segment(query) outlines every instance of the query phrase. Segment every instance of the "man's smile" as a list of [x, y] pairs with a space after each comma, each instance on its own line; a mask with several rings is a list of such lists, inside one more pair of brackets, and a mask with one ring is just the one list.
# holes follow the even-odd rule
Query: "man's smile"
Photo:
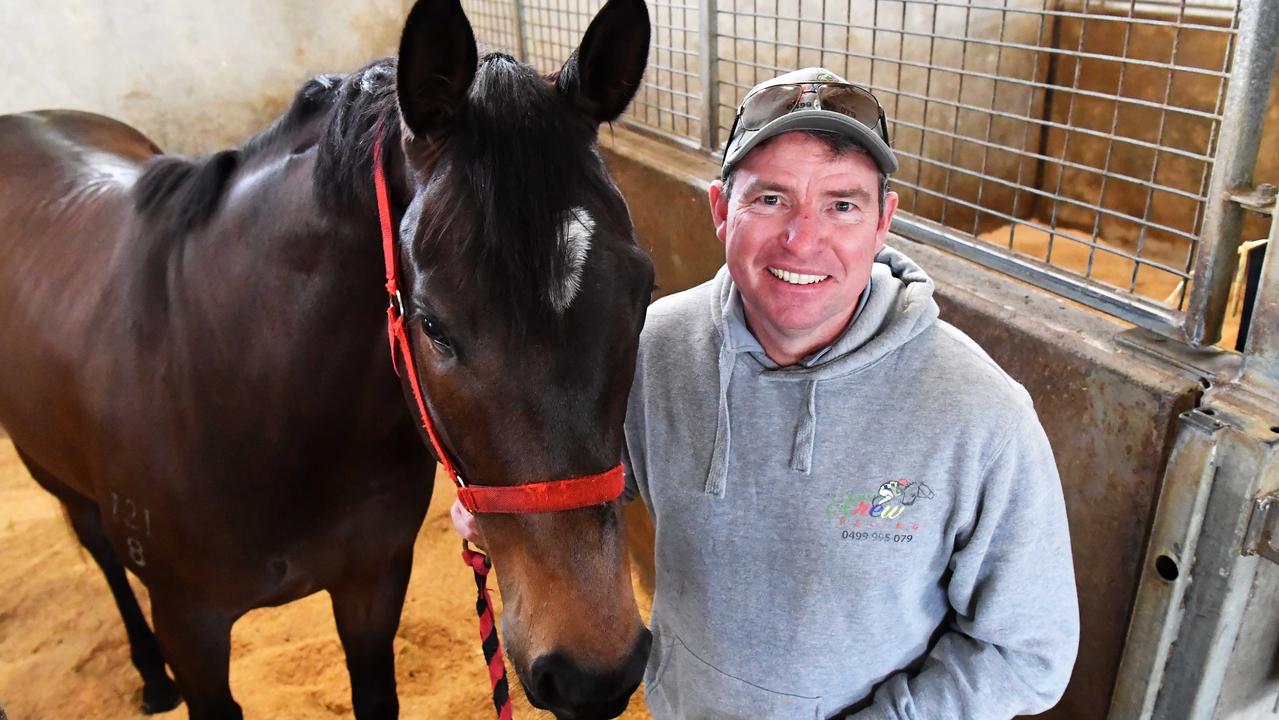
[[830, 275], [818, 274], [809, 274], [790, 271], [771, 266], [768, 266], [768, 272], [778, 279], [793, 285], [808, 285], [818, 283], [829, 279]]

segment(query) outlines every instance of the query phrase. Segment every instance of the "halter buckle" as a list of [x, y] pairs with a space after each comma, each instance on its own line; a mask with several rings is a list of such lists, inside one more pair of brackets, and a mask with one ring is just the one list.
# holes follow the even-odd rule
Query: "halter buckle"
[[399, 290], [397, 289], [389, 295], [389, 307], [394, 311], [397, 318], [404, 316], [404, 307], [402, 298]]

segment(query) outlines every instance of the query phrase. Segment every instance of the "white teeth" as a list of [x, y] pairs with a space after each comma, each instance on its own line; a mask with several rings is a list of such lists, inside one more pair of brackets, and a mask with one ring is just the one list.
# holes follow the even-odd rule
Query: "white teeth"
[[830, 277], [826, 275], [813, 275], [796, 273], [772, 267], [768, 267], [768, 271], [777, 278], [791, 284], [800, 285], [805, 285], [820, 282]]

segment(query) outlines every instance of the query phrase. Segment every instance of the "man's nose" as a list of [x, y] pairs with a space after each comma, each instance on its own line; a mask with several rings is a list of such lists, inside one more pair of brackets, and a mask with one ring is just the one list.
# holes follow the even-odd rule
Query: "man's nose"
[[821, 241], [821, 228], [819, 215], [815, 209], [800, 209], [795, 214], [788, 228], [787, 246], [793, 252], [802, 252]]

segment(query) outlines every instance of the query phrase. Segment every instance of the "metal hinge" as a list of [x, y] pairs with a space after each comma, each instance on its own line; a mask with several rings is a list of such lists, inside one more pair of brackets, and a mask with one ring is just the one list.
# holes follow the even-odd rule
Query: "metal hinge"
[[1247, 210], [1265, 215], [1273, 215], [1276, 204], [1276, 199], [1279, 195], [1279, 188], [1270, 183], [1263, 183], [1253, 187], [1245, 187], [1237, 189], [1230, 194], [1230, 199]]
[[1253, 509], [1244, 538], [1243, 556], [1259, 555], [1279, 565], [1279, 491], [1254, 499]]

